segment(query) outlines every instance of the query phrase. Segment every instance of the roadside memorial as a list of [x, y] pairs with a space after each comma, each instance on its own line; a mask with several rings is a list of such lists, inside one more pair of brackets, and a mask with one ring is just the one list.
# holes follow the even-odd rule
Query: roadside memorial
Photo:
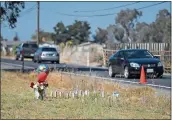
[[40, 99], [43, 100], [46, 96], [46, 88], [48, 87], [48, 83], [46, 79], [49, 73], [49, 67], [47, 65], [43, 64], [39, 65], [38, 67], [35, 71], [37, 74], [37, 83], [33, 84], [35, 83], [31, 82], [30, 87], [34, 89], [34, 91], [36, 99]]

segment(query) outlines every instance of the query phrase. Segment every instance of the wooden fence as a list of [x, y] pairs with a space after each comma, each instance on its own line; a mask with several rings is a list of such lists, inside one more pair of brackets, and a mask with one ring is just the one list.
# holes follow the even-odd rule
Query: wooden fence
[[171, 51], [171, 43], [117, 43], [119, 44], [114, 44], [113, 46], [113, 50], [116, 50], [123, 49], [131, 48], [136, 49], [134, 48], [146, 49], [150, 51]]

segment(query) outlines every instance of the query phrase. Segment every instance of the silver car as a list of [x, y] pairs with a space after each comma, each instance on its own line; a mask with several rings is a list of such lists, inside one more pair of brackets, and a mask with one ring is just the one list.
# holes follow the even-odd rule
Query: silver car
[[33, 60], [35, 62], [41, 63], [43, 61], [49, 61], [53, 63], [55, 62], [59, 64], [59, 60], [60, 60], [59, 54], [55, 48], [49, 47], [41, 47], [35, 52]]

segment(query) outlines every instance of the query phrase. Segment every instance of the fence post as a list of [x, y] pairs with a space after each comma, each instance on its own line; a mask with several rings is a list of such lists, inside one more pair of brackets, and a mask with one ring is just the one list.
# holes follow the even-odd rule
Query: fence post
[[104, 99], [105, 94], [104, 96], [104, 91], [101, 91], [101, 97], [103, 97]]
[[67, 100], [69, 97], [69, 93], [67, 91], [66, 96]]
[[62, 96], [62, 92], [60, 90], [59, 95], [60, 99]]
[[72, 97], [72, 91], [69, 92], [69, 97]]
[[105, 54], [106, 50], [102, 49], [103, 59], [103, 63], [105, 67], [106, 65], [106, 61]]
[[54, 96], [56, 99], [57, 95], [57, 91], [54, 91]]
[[90, 50], [89, 51], [90, 47], [89, 46], [87, 53], [87, 65], [88, 67], [90, 62], [89, 58], [89, 54]]
[[53, 91], [51, 91], [50, 96], [51, 97], [53, 97]]
[[74, 92], [72, 92], [72, 98], [76, 97], [75, 96]]

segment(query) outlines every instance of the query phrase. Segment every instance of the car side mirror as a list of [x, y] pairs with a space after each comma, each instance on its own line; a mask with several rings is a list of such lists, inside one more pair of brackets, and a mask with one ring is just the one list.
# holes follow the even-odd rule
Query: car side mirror
[[156, 58], [160, 59], [160, 56], [154, 56], [154, 58]]

